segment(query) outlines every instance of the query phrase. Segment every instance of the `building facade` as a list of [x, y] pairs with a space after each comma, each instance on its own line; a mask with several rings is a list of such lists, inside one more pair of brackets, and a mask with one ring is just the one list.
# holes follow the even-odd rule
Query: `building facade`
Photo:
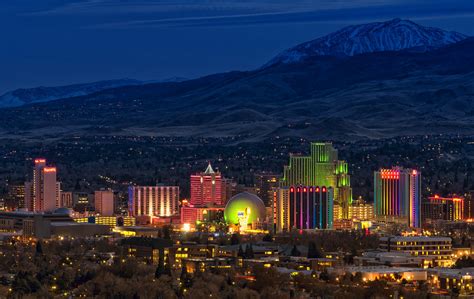
[[314, 186], [299, 186], [282, 187], [278, 189], [274, 214], [275, 228], [277, 232], [286, 231], [293, 229], [329, 229], [333, 228], [333, 224], [334, 218], [333, 214], [334, 208], [334, 192], [333, 188]]
[[146, 216], [167, 217], [177, 215], [179, 211], [179, 186], [129, 186], [129, 213], [133, 216]]
[[60, 198], [60, 184], [57, 180], [57, 171], [56, 167], [46, 166], [46, 159], [35, 159], [33, 171], [33, 181], [25, 183], [25, 203], [28, 210], [35, 212], [52, 212], [59, 206]]
[[374, 209], [376, 217], [387, 218], [403, 218], [407, 220], [409, 227], [421, 228], [421, 173], [414, 169], [406, 169], [398, 167], [390, 169], [382, 169], [374, 173]]
[[367, 203], [365, 201], [361, 200], [357, 200], [353, 202], [353, 204], [349, 206], [349, 218], [355, 220], [373, 220], [374, 218], [374, 209], [373, 204]]
[[60, 202], [59, 207], [73, 208], [73, 193], [71, 192], [67, 192], [61, 191], [60, 196]]
[[279, 187], [280, 176], [275, 174], [269, 173], [259, 173], [254, 175], [256, 191], [257, 196], [261, 198], [266, 206], [271, 206], [272, 201], [273, 197], [273, 190]]
[[299, 186], [324, 186], [333, 190], [334, 202], [342, 208], [342, 216], [345, 220], [349, 218], [349, 206], [352, 202], [352, 189], [350, 183], [350, 176], [348, 172], [348, 166], [347, 162], [338, 159], [338, 151], [333, 147], [331, 143], [311, 143], [311, 151], [309, 156], [303, 156], [291, 155], [289, 165], [284, 167], [284, 173], [283, 177], [280, 181], [280, 187]]
[[380, 238], [380, 249], [384, 251], [395, 252], [407, 252], [413, 256], [418, 257], [424, 257], [424, 267], [433, 267], [437, 266], [444, 267], [450, 267], [452, 264], [452, 239], [448, 237], [436, 237], [414, 236], [395, 236], [391, 237], [384, 237]]
[[442, 197], [436, 195], [427, 198], [429, 199], [423, 204], [423, 220], [437, 220], [458, 221], [464, 219], [464, 198], [460, 197]]
[[6, 202], [5, 203], [5, 207], [7, 210], [11, 210], [22, 209], [26, 208], [25, 199], [25, 186], [24, 184], [22, 185], [9, 185], [8, 188], [8, 198]]
[[190, 182], [190, 204], [193, 206], [206, 206], [210, 205], [223, 206], [224, 204], [222, 190], [222, 177], [220, 172], [215, 172], [212, 167], [210, 163], [204, 172], [191, 175]]
[[105, 190], [95, 191], [94, 195], [95, 201], [95, 212], [100, 214], [102, 216], [113, 216], [114, 214], [114, 194], [113, 190], [108, 189], [110, 190]]

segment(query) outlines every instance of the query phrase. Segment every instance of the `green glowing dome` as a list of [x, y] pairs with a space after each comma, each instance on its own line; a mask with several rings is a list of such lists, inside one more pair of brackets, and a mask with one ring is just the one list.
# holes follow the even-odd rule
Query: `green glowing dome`
[[251, 224], [257, 220], [262, 221], [264, 220], [266, 212], [265, 211], [265, 207], [263, 201], [257, 196], [253, 194], [247, 192], [243, 192], [236, 195], [231, 198], [228, 202], [225, 208], [224, 213], [225, 221], [229, 224], [238, 224], [242, 217], [248, 217], [248, 224]]

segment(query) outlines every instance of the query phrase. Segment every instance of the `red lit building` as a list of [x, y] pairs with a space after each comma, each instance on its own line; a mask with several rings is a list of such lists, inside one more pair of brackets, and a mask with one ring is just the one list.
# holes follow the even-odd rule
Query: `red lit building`
[[210, 208], [204, 207], [197, 207], [183, 206], [181, 209], [181, 223], [185, 223], [194, 224], [198, 221], [201, 222], [207, 222], [215, 220], [223, 216], [224, 208], [222, 207], [214, 207]]
[[190, 190], [191, 196], [189, 201], [183, 201], [181, 209], [181, 222], [184, 223], [194, 224], [198, 221], [206, 222], [211, 221], [223, 216], [226, 193], [225, 188], [225, 181], [219, 172], [214, 171], [210, 163], [204, 172], [191, 175], [190, 182]]
[[224, 205], [222, 194], [222, 175], [218, 172], [214, 172], [210, 163], [204, 172], [192, 175], [190, 180], [191, 184], [190, 189], [191, 193], [190, 204], [193, 206], [207, 206], [211, 205], [216, 206], [220, 206]]

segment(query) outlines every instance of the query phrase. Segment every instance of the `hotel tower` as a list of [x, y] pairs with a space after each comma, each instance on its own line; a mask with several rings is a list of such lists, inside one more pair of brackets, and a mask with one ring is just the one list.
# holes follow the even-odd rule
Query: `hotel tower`
[[421, 173], [414, 169], [406, 169], [398, 167], [394, 167], [391, 169], [381, 169], [374, 173], [374, 206], [375, 214], [378, 218], [393, 219], [406, 219], [408, 226], [417, 228], [421, 226], [421, 219], [420, 215], [421, 207]]

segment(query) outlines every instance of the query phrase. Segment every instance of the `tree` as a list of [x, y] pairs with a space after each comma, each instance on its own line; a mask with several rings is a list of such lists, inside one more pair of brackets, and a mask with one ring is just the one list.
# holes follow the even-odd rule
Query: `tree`
[[155, 271], [155, 278], [157, 279], [161, 277], [164, 273], [165, 269], [164, 264], [164, 256], [163, 250], [160, 250], [159, 253], [159, 262], [157, 267]]
[[165, 256], [164, 265], [164, 270], [163, 274], [166, 275], [170, 276], [172, 275], [171, 270], [171, 265], [169, 261], [169, 254]]
[[39, 240], [36, 244], [36, 255], [42, 255], [43, 253], [42, 242], [40, 241]]
[[294, 245], [291, 251], [290, 255], [293, 256], [297, 257], [301, 255], [301, 253], [298, 249], [296, 245]]
[[233, 233], [235, 234], [232, 234], [230, 241], [231, 245], [236, 245], [240, 243], [239, 236], [237, 233]]
[[474, 259], [473, 259], [470, 257], [466, 257], [462, 258], [459, 258], [455, 263], [453, 267], [454, 268], [458, 268], [456, 269], [463, 268], [474, 267]]
[[273, 238], [271, 234], [266, 234], [262, 239], [262, 241], [267, 242], [272, 242], [273, 240]]
[[16, 276], [15, 279], [12, 284], [12, 287], [15, 292], [16, 293], [21, 294], [34, 293], [40, 290], [41, 286], [40, 282], [30, 273], [24, 271], [20, 271]]
[[245, 258], [250, 259], [254, 258], [254, 256], [252, 244], [248, 244], [246, 245], [245, 254], [244, 253], [245, 257]]
[[192, 285], [192, 280], [189, 274], [185, 265], [184, 266], [183, 264], [181, 273], [180, 278], [180, 280], [182, 284], [182, 288], [187, 289], [191, 287]]
[[238, 253], [237, 256], [242, 258], [246, 257], [244, 255], [244, 252], [242, 248], [242, 245], [239, 245]]
[[329, 274], [325, 268], [320, 274], [320, 275], [319, 279], [327, 282], [330, 280]]
[[308, 243], [308, 252], [307, 257], [310, 258], [322, 258], [323, 256], [321, 252], [317, 247], [315, 243], [315, 242], [312, 241]]
[[169, 225], [165, 225], [167, 226], [164, 226], [162, 230], [163, 232], [163, 238], [169, 240], [171, 239], [171, 229]]

